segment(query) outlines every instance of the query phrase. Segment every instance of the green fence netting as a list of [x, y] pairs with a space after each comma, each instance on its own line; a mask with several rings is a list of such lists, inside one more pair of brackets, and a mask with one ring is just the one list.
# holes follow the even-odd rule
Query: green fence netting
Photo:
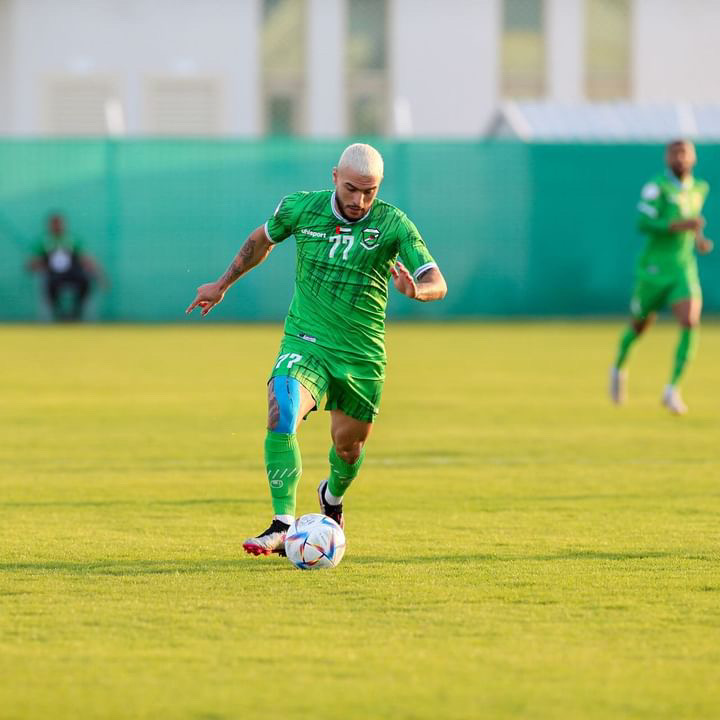
[[[22, 268], [49, 210], [60, 210], [109, 273], [110, 289], [93, 295], [94, 314], [100, 320], [168, 322], [179, 321], [198, 284], [215, 278], [223, 271], [249, 232], [267, 219], [282, 196], [296, 190], [330, 187], [332, 168], [345, 144], [341, 142], [204, 140], [0, 140], [0, 321], [36, 320], [44, 312], [39, 283]], [[509, 142], [376, 142], [385, 157], [386, 176], [380, 196], [405, 210], [418, 226], [448, 280], [449, 292], [445, 302], [422, 306], [399, 297], [391, 298], [390, 314], [395, 317], [417, 317], [608, 314], [626, 312], [634, 263], [643, 241], [635, 231], [635, 207], [642, 184], [664, 166], [661, 145], [526, 145]], [[277, 249], [265, 264], [240, 280], [209, 319], [241, 321], [276, 321], [283, 317], [292, 294], [294, 249], [290, 241]], [[720, 311], [720, 251], [700, 261], [707, 310]], [[720, 146], [700, 146], [697, 173], [720, 192]], [[709, 237], [720, 233], [720, 206], [712, 189], [706, 210]]]

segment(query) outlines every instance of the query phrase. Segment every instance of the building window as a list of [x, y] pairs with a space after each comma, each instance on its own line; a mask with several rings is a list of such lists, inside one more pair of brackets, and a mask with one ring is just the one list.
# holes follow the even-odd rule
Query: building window
[[176, 136], [212, 136], [222, 133], [222, 108], [220, 82], [213, 78], [195, 77], [166, 77], [150, 79], [146, 85], [146, 127], [150, 134]]
[[387, 13], [386, 0], [348, 0], [348, 37], [346, 63], [346, 85], [347, 91], [349, 133], [355, 135], [377, 135], [386, 134], [388, 126], [387, 47]]
[[545, 52], [543, 6], [543, 0], [503, 0], [503, 17], [501, 47], [501, 90], [503, 97], [517, 99], [542, 97], [545, 93]]
[[113, 104], [117, 105], [119, 96], [117, 84], [114, 80], [106, 77], [82, 76], [54, 77], [47, 82], [45, 97], [45, 131], [51, 135], [86, 135], [95, 136], [108, 134], [112, 130], [108, 122], [108, 110]]
[[305, 79], [306, 5], [305, 0], [263, 0], [261, 44], [263, 108], [263, 125], [268, 135], [298, 135], [303, 133], [305, 128], [304, 96], [305, 92]]
[[585, 90], [588, 99], [600, 101], [630, 97], [630, 47], [631, 25], [630, 0], [586, 0], [586, 27]]

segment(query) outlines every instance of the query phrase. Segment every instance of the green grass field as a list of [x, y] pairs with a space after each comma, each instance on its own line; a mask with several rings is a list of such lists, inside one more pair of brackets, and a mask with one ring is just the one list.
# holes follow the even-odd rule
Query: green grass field
[[[265, 412], [264, 380], [280, 338], [278, 327], [3, 327], [0, 339], [0, 718], [26, 720], [109, 718], [228, 720], [331, 718], [355, 719], [600, 718], [693, 719], [720, 717], [720, 446], [718, 442], [720, 326], [707, 325], [684, 391], [692, 414], [674, 419], [658, 406], [677, 334], [671, 325], [657, 327], [636, 349], [631, 366], [631, 404], [620, 410], [608, 405], [604, 385], [620, 324], [504, 324], [389, 327], [388, 383], [364, 468], [346, 501], [348, 552], [339, 569], [302, 573], [281, 559], [244, 556], [241, 540], [266, 526], [271, 514], [262, 464]], [[305, 470], [300, 489], [299, 512], [315, 512], [315, 487], [325, 471], [329, 438], [327, 414], [317, 412], [300, 430]]]

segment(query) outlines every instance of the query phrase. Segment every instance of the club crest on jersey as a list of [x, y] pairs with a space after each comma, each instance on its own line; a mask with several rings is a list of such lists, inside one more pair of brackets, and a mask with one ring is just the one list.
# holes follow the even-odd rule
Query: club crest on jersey
[[372, 228], [367, 228], [363, 230], [363, 235], [360, 244], [365, 250], [373, 250], [379, 246], [379, 237], [380, 233], [379, 230]]

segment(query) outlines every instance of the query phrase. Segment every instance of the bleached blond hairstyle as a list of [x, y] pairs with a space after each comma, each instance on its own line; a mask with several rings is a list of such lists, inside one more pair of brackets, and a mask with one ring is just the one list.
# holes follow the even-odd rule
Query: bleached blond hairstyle
[[338, 162], [338, 168], [346, 168], [354, 171], [362, 176], [383, 178], [384, 168], [383, 158], [379, 152], [373, 147], [367, 144], [359, 143], [355, 143], [347, 147], [342, 153]]

